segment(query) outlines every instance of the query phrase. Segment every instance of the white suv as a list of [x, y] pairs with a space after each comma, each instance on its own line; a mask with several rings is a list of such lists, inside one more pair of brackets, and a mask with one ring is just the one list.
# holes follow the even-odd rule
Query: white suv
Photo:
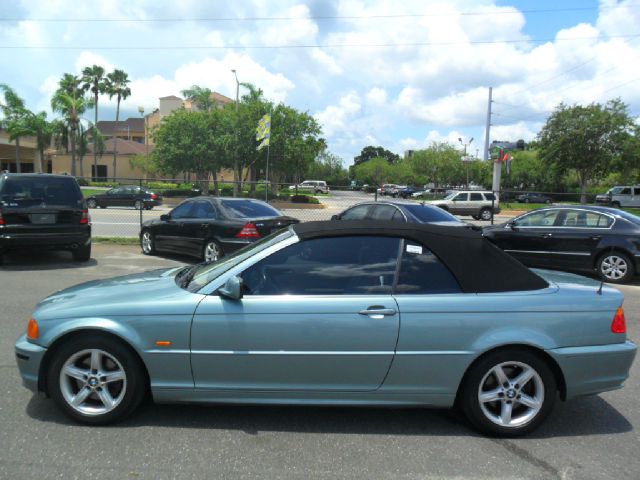
[[300, 191], [311, 192], [318, 194], [323, 193], [328, 193], [329, 191], [326, 181], [308, 180], [296, 185], [290, 186], [289, 189], [294, 191], [296, 188]]
[[469, 215], [478, 220], [491, 220], [492, 216], [500, 212], [499, 203], [492, 192], [488, 191], [453, 191], [447, 195], [444, 199], [427, 202], [432, 205], [437, 206], [453, 214], [460, 215]]

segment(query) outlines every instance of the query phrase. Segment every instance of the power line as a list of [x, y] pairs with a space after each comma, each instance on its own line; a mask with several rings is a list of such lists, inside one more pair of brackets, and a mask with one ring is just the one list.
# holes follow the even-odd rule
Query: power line
[[200, 45], [166, 46], [78, 46], [46, 45], [0, 45], [0, 49], [11, 50], [32, 50], [36, 49], [53, 50], [141, 50], [145, 51], [156, 50], [215, 50], [238, 49], [297, 49], [320, 48], [361, 48], [400, 47], [440, 46], [471, 45], [509, 44], [528, 43], [542, 43], [554, 41], [605, 40], [616, 38], [639, 38], [640, 34], [630, 34], [626, 35], [594, 36], [583, 37], [535, 39], [500, 40], [472, 41], [415, 42], [399, 43], [335, 44], [312, 44], [290, 45], [214, 45], [210, 46]]
[[386, 19], [418, 18], [462, 16], [485, 16], [551, 13], [605, 10], [640, 6], [640, 2], [632, 4], [593, 7], [566, 7], [553, 9], [549, 8], [540, 9], [507, 10], [485, 11], [450, 12], [417, 14], [383, 14], [361, 15], [325, 15], [302, 17], [281, 16], [277, 17], [193, 17], [179, 18], [175, 17], [155, 18], [140, 18], [136, 19], [128, 18], [44, 18], [0, 17], [0, 22], [14, 22], [27, 21], [48, 23], [91, 22], [128, 22], [137, 23], [170, 22], [226, 22], [271, 21], [320, 20], [353, 20]]

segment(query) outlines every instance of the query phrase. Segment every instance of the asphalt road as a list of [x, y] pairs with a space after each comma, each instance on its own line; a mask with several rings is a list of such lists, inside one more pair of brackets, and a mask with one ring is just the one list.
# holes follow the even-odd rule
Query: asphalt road
[[[0, 326], [0, 479], [131, 479], [278, 478], [313, 479], [358, 478], [395, 479], [453, 478], [486, 479], [638, 479], [640, 462], [640, 366], [636, 361], [625, 389], [557, 405], [547, 422], [529, 438], [502, 440], [480, 437], [456, 412], [415, 409], [388, 409], [249, 407], [144, 406], [128, 420], [111, 427], [86, 427], [72, 423], [56, 409], [52, 401], [37, 397], [21, 386], [12, 344], [23, 331], [37, 301], [56, 290], [87, 280], [180, 264], [189, 260], [175, 257], [144, 257], [136, 247], [95, 245], [94, 258], [86, 265], [73, 264], [68, 253], [31, 255], [15, 253], [6, 257], [7, 264], [0, 269], [1, 299]], [[639, 342], [640, 282], [619, 288], [625, 293], [628, 328], [632, 340]]]
[[[132, 237], [138, 237], [140, 229], [140, 212], [130, 207], [110, 207], [105, 209], [91, 209], [90, 214], [92, 218], [93, 236]], [[373, 200], [374, 195], [356, 191], [331, 191], [330, 196], [318, 196], [325, 208], [315, 209], [282, 209], [283, 213], [299, 219], [302, 221], [329, 220], [333, 214], [337, 214], [357, 203]], [[168, 213], [172, 206], [166, 204], [141, 213], [144, 220], [158, 218], [161, 214]], [[483, 226], [489, 222], [477, 222], [468, 217], [462, 217], [463, 221], [469, 221]], [[496, 222], [506, 221], [509, 217], [501, 215], [496, 215]], [[380, 198], [392, 200], [391, 196]]]

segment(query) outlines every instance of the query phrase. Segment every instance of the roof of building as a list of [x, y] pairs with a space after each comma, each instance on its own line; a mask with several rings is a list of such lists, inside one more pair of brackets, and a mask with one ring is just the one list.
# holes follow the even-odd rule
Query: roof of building
[[485, 293], [515, 291], [536, 290], [547, 288], [548, 283], [511, 256], [500, 249], [482, 236], [481, 232], [465, 228], [387, 221], [354, 221], [333, 222], [304, 222], [291, 227], [301, 239], [338, 236], [381, 236], [400, 237], [415, 241], [425, 246], [449, 268], [465, 293]]
[[183, 100], [183, 99], [179, 97], [174, 95], [170, 95], [170, 96], [159, 97], [160, 100]]
[[144, 118], [131, 117], [125, 120], [121, 120], [117, 122], [113, 121], [98, 121], [97, 126], [101, 133], [105, 135], [114, 135], [116, 132], [121, 135], [124, 135], [131, 132], [145, 132]]
[[[149, 152], [153, 151], [154, 146], [152, 145], [145, 146], [145, 144], [124, 139], [118, 139], [116, 148], [118, 155], [128, 155], [145, 154], [147, 151], [147, 147]], [[104, 155], [110, 154], [113, 155], [115, 140], [112, 138], [104, 141]], [[90, 142], [88, 146], [90, 152], [93, 152], [93, 144]]]
[[227, 104], [234, 103], [234, 100], [229, 97], [226, 96], [217, 92], [212, 92], [210, 96], [210, 98], [211, 98], [220, 103]]

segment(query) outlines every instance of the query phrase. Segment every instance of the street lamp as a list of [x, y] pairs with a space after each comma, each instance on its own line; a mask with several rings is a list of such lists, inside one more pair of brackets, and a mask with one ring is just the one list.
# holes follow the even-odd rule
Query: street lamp
[[[239, 162], [238, 155], [239, 157], [238, 145], [238, 125], [236, 125], [236, 154], [234, 160], [234, 188], [233, 186], [234, 198], [238, 193], [238, 189], [239, 177], [243, 175], [241, 172], [238, 176], [238, 166]], [[238, 79], [237, 73], [235, 69], [231, 70], [235, 77], [236, 83], [236, 100], [235, 104], [236, 116], [236, 121], [238, 124], [239, 98], [239, 91], [240, 83]]]
[[[147, 138], [148, 132], [147, 117], [144, 117], [145, 132], [144, 136], [145, 150], [145, 155], [148, 160], [148, 142]], [[139, 106], [138, 109], [139, 114], [140, 113], [141, 117], [144, 116], [144, 112], [145, 110], [143, 106]]]
[[468, 142], [464, 143], [461, 137], [458, 138], [458, 139], [460, 143], [464, 146], [464, 152], [462, 161], [465, 162], [466, 166], [466, 189], [470, 188], [469, 187], [469, 180], [468, 163], [469, 163], [467, 159], [467, 146], [471, 145], [473, 141], [473, 137], [470, 138]]

